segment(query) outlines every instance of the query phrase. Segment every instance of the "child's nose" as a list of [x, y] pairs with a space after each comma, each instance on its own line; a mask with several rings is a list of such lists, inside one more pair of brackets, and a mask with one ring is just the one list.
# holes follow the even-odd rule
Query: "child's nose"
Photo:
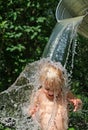
[[53, 95], [53, 91], [49, 91], [49, 95]]

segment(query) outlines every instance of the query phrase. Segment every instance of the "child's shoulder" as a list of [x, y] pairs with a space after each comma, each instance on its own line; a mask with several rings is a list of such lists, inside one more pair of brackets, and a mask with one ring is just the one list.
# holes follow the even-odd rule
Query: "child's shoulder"
[[37, 96], [38, 95], [39, 95], [43, 93], [43, 89], [41, 88], [39, 89], [35, 92]]
[[41, 87], [39, 90], [38, 88], [38, 93], [41, 94], [43, 93], [43, 89]]

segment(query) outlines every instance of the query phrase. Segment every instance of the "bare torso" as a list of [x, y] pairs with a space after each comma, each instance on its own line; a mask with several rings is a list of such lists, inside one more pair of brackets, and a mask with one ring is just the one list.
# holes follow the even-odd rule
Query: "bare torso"
[[62, 100], [62, 97], [59, 97], [55, 103], [53, 100], [49, 100], [43, 92], [42, 90], [43, 89], [39, 90], [40, 91], [38, 92], [42, 94], [38, 94], [40, 95], [38, 97], [39, 106], [38, 104], [38, 110], [35, 115], [36, 115], [36, 119], [39, 123], [41, 127], [41, 130], [67, 130], [68, 123], [67, 110], [67, 105], [66, 105], [67, 103]]

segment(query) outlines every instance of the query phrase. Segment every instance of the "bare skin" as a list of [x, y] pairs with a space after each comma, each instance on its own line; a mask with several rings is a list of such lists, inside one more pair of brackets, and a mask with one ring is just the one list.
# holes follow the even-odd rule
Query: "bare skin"
[[63, 93], [63, 91], [62, 87], [64, 83], [63, 72], [62, 74], [61, 70], [57, 69], [54, 67], [50, 65], [48, 65], [43, 68], [43, 72], [40, 78], [40, 79], [42, 86], [35, 94], [33, 97], [32, 104], [30, 106], [29, 111], [29, 115], [36, 119], [38, 122], [40, 126], [41, 130], [67, 130], [68, 126], [68, 104], [69, 102], [73, 104], [74, 106], [74, 111], [76, 111], [80, 109], [82, 104], [82, 102], [81, 100], [76, 98], [71, 92], [72, 91], [69, 91], [65, 93]]
[[[30, 107], [29, 114], [30, 115], [34, 118], [38, 116], [36, 116], [38, 113], [39, 117], [38, 122], [39, 122], [41, 129], [42, 130], [67, 130], [67, 126], [66, 126], [68, 123], [68, 109], [65, 108], [64, 105], [65, 102], [61, 101], [64, 100], [61, 98], [63, 98], [61, 94], [61, 90], [58, 90], [58, 94], [57, 92], [58, 95], [56, 103], [57, 103], [57, 112], [54, 118], [54, 119], [53, 123], [50, 123], [49, 121], [51, 117], [55, 103], [54, 105], [54, 91], [49, 89], [50, 88], [42, 88], [36, 93], [35, 98], [33, 104], [33, 105], [34, 106]], [[80, 107], [82, 103], [80, 99], [75, 98], [71, 92], [70, 91], [67, 95], [67, 102], [69, 102], [73, 103], [74, 107], [74, 111], [77, 111]]]

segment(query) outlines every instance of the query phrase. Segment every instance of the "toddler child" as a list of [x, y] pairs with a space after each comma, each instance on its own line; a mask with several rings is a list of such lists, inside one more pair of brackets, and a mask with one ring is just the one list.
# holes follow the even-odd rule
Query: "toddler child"
[[33, 117], [32, 118], [36, 119], [39, 124], [41, 130], [67, 130], [68, 126], [68, 104], [69, 102], [73, 104], [74, 106], [74, 111], [76, 111], [80, 109], [82, 104], [82, 101], [74, 96], [67, 88], [66, 90], [66, 84], [67, 80], [64, 73], [62, 69], [63, 67], [60, 65], [48, 61], [43, 64], [41, 68], [40, 73], [39, 79], [41, 86], [33, 95], [31, 100], [31, 104], [29, 108], [29, 115]]

